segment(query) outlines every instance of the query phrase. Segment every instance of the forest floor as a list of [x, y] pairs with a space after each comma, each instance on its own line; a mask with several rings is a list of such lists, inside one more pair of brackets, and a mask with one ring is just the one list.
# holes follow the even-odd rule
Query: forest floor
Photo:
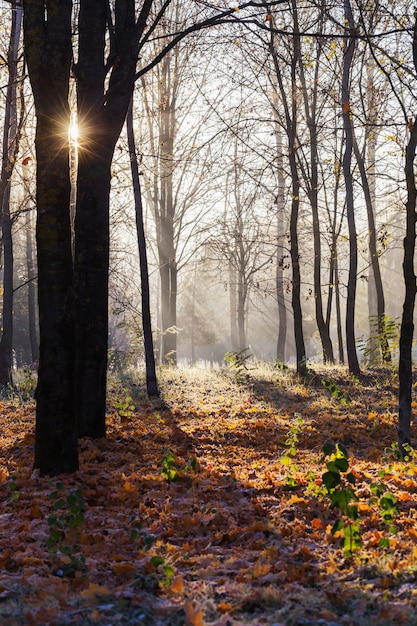
[[[0, 623], [8, 625], [114, 625], [231, 626], [244, 625], [311, 626], [417, 625], [417, 457], [403, 462], [395, 450], [398, 377], [387, 371], [366, 371], [360, 381], [341, 369], [319, 369], [302, 381], [291, 371], [259, 366], [244, 373], [237, 370], [163, 369], [160, 375], [162, 401], [147, 401], [142, 382], [128, 377], [110, 380], [108, 403], [108, 437], [103, 440], [80, 440], [80, 470], [75, 475], [43, 479], [33, 468], [35, 406], [17, 391], [0, 402]], [[340, 444], [339, 454], [324, 458], [322, 450], [325, 443]]]

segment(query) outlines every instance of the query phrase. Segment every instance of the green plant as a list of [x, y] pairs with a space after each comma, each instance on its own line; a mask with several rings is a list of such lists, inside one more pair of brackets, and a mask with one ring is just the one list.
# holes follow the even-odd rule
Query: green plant
[[393, 442], [390, 447], [385, 448], [384, 451], [383, 462], [389, 463], [395, 461], [405, 461], [407, 462], [413, 459], [415, 455], [413, 448], [408, 444], [403, 444], [403, 448], [406, 453], [405, 457], [402, 451], [399, 446], [398, 442]]
[[162, 460], [162, 473], [169, 482], [177, 481], [181, 476], [182, 472], [195, 472], [197, 469], [197, 461], [196, 457], [192, 457], [188, 463], [180, 470], [177, 464], [175, 453], [172, 449], [168, 449], [165, 455]]
[[119, 415], [122, 420], [128, 420], [134, 416], [135, 406], [132, 398], [127, 389], [124, 389], [125, 394], [126, 394], [124, 398], [120, 400], [115, 401], [114, 405]]
[[248, 352], [249, 348], [246, 348], [238, 352], [234, 351], [227, 352], [224, 356], [224, 360], [229, 363], [229, 368], [233, 371], [235, 376], [237, 380], [242, 380], [246, 374], [248, 367], [247, 363], [252, 355]]
[[11, 474], [8, 478], [8, 485], [9, 495], [8, 497], [9, 501], [16, 500], [20, 499], [19, 487], [17, 481], [17, 475], [15, 474]]
[[184, 471], [189, 472], [196, 472], [197, 470], [197, 461], [196, 457], [192, 457], [189, 462], [189, 463], [184, 466]]
[[[295, 422], [288, 432], [287, 439], [284, 441], [287, 448], [283, 451], [279, 462], [286, 467], [289, 473], [293, 474], [298, 471], [298, 467], [294, 460], [297, 454], [297, 445], [299, 441], [299, 434], [303, 425], [303, 419], [298, 415]], [[296, 478], [291, 475], [287, 475], [283, 484], [288, 488], [296, 488], [299, 484]]]
[[348, 404], [350, 401], [339, 385], [328, 378], [326, 376], [322, 381], [323, 386], [327, 388], [333, 398], [337, 400], [342, 404]]
[[284, 371], [289, 369], [287, 365], [284, 362], [277, 359], [275, 359], [273, 364], [273, 368], [280, 371]]
[[360, 501], [353, 489], [356, 481], [352, 472], [349, 472], [348, 454], [346, 449], [343, 445], [326, 443], [323, 447], [324, 458], [330, 457], [326, 464], [326, 471], [322, 476], [322, 481], [326, 492], [330, 499], [330, 509], [338, 509], [342, 516], [337, 519], [334, 523], [331, 531], [334, 536], [337, 532], [341, 534], [341, 545], [345, 554], [350, 555], [356, 550], [362, 547], [362, 540], [360, 532], [358, 506], [354, 503]]
[[68, 557], [68, 561], [61, 565], [58, 571], [61, 576], [68, 577], [73, 577], [77, 571], [84, 572], [86, 571], [85, 557], [81, 554], [77, 554], [80, 529], [84, 521], [85, 505], [80, 489], [72, 489], [66, 494], [63, 483], [57, 482], [54, 489], [47, 497], [53, 501], [53, 508], [54, 512], [48, 517], [49, 535], [46, 544], [50, 553], [60, 552]]
[[[374, 497], [370, 499], [370, 504], [373, 504], [376, 500], [381, 510], [381, 517], [384, 525], [388, 526], [388, 532], [392, 534], [397, 534], [397, 529], [393, 522], [395, 517], [399, 512], [397, 501], [394, 495], [387, 490], [387, 485], [383, 483], [372, 483], [370, 486], [371, 493]], [[384, 536], [379, 539], [379, 546], [383, 548], [388, 548], [390, 545], [389, 537]]]
[[362, 337], [356, 340], [358, 347], [362, 352], [364, 358], [368, 363], [377, 364], [382, 362], [385, 351], [392, 351], [397, 352], [399, 348], [400, 326], [400, 322], [398, 318], [393, 318], [389, 316], [383, 316], [381, 320], [376, 314], [369, 317], [371, 336], [366, 339]]
[[175, 573], [175, 568], [171, 565], [166, 563], [165, 559], [161, 556], [157, 555], [152, 557], [151, 562], [152, 566], [158, 571], [160, 575], [159, 582], [162, 587], [167, 588], [171, 586]]
[[169, 483], [178, 480], [179, 475], [179, 471], [175, 459], [175, 454], [170, 448], [165, 455], [162, 460], [162, 473], [165, 477]]
[[151, 548], [155, 541], [154, 537], [143, 530], [143, 524], [142, 519], [137, 517], [133, 515], [130, 521], [130, 541], [139, 541], [147, 551]]

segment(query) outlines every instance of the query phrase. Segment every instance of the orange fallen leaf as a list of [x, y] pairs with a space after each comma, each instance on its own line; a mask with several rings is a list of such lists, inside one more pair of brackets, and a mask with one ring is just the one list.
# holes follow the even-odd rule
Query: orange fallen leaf
[[324, 528], [324, 525], [321, 519], [319, 518], [314, 518], [311, 523], [313, 527], [314, 528], [319, 530]]
[[195, 609], [191, 601], [186, 602], [184, 607], [186, 619], [185, 626], [204, 626], [203, 617], [203, 613], [200, 609]]
[[183, 592], [185, 587], [183, 579], [181, 575], [175, 576], [170, 587], [170, 590], [175, 593], [181, 593]]
[[80, 592], [80, 595], [85, 599], [87, 599], [93, 597], [97, 595], [109, 595], [109, 591], [107, 587], [91, 582], [88, 587], [88, 588]]
[[226, 613], [231, 611], [233, 607], [232, 604], [231, 604], [227, 602], [221, 602], [217, 607], [220, 612], [222, 613]]

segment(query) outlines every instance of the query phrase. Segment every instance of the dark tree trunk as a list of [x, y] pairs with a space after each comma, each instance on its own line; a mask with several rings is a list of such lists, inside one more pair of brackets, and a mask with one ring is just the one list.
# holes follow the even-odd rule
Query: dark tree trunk
[[35, 273], [33, 247], [33, 239], [31, 213], [28, 210], [26, 220], [26, 258], [27, 268], [28, 290], [28, 315], [29, 337], [30, 341], [32, 362], [37, 362], [39, 359], [39, 347], [37, 333], [37, 318], [36, 314], [37, 310], [36, 301], [36, 291], [34, 282], [36, 277]]
[[121, 131], [133, 92], [136, 58], [137, 39], [140, 34], [136, 26], [133, 4], [125, 13], [116, 11], [116, 27], [111, 29], [112, 37], [111, 44], [114, 49], [113, 66], [106, 98], [105, 93], [105, 82], [107, 71], [105, 64], [105, 35], [108, 22], [107, 4], [99, 0], [81, 1], [79, 19], [79, 43], [78, 62], [74, 68], [77, 81], [77, 101], [80, 132], [78, 159], [74, 261], [76, 340], [76, 378], [75, 393], [78, 430], [79, 436], [102, 437], [106, 434], [105, 415], [107, 360], [108, 320], [109, 219], [109, 205], [111, 166], [115, 145]]
[[35, 444], [35, 466], [42, 474], [54, 475], [64, 472], [72, 472], [78, 470], [78, 456], [76, 423], [74, 413], [74, 347], [73, 284], [70, 215], [70, 188], [67, 129], [69, 125], [68, 88], [72, 55], [71, 0], [63, 0], [51, 10], [39, 0], [25, 3], [24, 24], [26, 58], [36, 107], [37, 123], [35, 143], [37, 160], [37, 196], [38, 295], [40, 334], [40, 353], [38, 377]]
[[[316, 46], [315, 72], [312, 90], [307, 88], [304, 69], [304, 61], [298, 53], [298, 64], [303, 94], [304, 106], [310, 141], [310, 161], [309, 174], [305, 176], [312, 214], [314, 260], [313, 267], [314, 300], [316, 321], [322, 346], [324, 362], [334, 363], [333, 347], [330, 335], [330, 326], [326, 321], [323, 311], [322, 283], [321, 278], [321, 263], [322, 259], [319, 208], [319, 176], [318, 167], [319, 161], [318, 144], [317, 101], [319, 85], [319, 73], [321, 65], [321, 54], [322, 44], [318, 40]], [[296, 6], [294, 12], [294, 23], [295, 31], [299, 33], [298, 14]], [[321, 14], [321, 22], [324, 14]]]
[[349, 36], [346, 40], [346, 45], [343, 62], [342, 87], [342, 112], [345, 135], [345, 150], [342, 163], [346, 192], [346, 206], [349, 234], [349, 268], [346, 310], [346, 342], [349, 371], [355, 375], [360, 375], [360, 368], [356, 350], [355, 333], [355, 311], [358, 256], [357, 245], [357, 238], [354, 209], [353, 182], [351, 169], [353, 142], [352, 114], [350, 104], [350, 72], [356, 44], [355, 30], [350, 0], [344, 0], [345, 19], [349, 29]]
[[[296, 351], [297, 372], [303, 376], [306, 372], [306, 355], [303, 331], [301, 300], [301, 286], [300, 259], [298, 237], [298, 220], [300, 201], [299, 195], [300, 191], [300, 183], [297, 165], [297, 112], [298, 106], [296, 88], [296, 73], [300, 51], [300, 34], [295, 34], [293, 38], [291, 65], [291, 85], [292, 95], [290, 103], [283, 81], [278, 55], [275, 47], [274, 34], [271, 32], [270, 50], [272, 55], [277, 81], [285, 115], [285, 128], [288, 140], [288, 148], [292, 190], [292, 198], [290, 220], [290, 251], [292, 267], [292, 304], [294, 323], [294, 332]], [[295, 0], [291, 3], [294, 16], [297, 10]], [[271, 27], [273, 26], [271, 19]]]
[[[406, 219], [406, 234], [404, 240], [404, 249], [403, 272], [405, 284], [405, 295], [401, 327], [400, 340], [399, 369], [399, 403], [398, 440], [400, 448], [405, 454], [404, 445], [410, 443], [411, 435], [410, 431], [412, 392], [412, 346], [414, 330], [414, 310], [417, 287], [414, 266], [416, 231], [416, 210], [417, 190], [415, 180], [414, 165], [417, 143], [417, 118], [412, 129], [406, 152], [406, 162], [405, 169], [407, 188]], [[415, 31], [415, 38], [417, 31], [416, 26]]]
[[0, 178], [0, 213], [4, 259], [2, 317], [2, 327], [0, 345], [0, 385], [7, 385], [12, 384], [12, 353], [13, 331], [13, 254], [12, 223], [10, 212], [11, 179], [18, 150], [19, 136], [17, 118], [17, 105], [18, 51], [20, 39], [22, 18], [22, 7], [16, 7], [12, 14], [12, 21], [7, 59], [8, 73], [8, 81], [6, 93], [1, 171]]
[[10, 214], [10, 185], [9, 183], [3, 201], [2, 224], [2, 236], [4, 256], [3, 289], [2, 330], [0, 344], [0, 385], [5, 385], [12, 384], [12, 355], [13, 333], [13, 278], [14, 266], [13, 253], [12, 222]]
[[133, 186], [135, 202], [135, 211], [141, 280], [142, 314], [142, 324], [144, 336], [145, 361], [146, 365], [146, 382], [147, 392], [149, 397], [160, 397], [157, 380], [154, 354], [150, 304], [150, 296], [148, 266], [146, 244], [143, 219], [143, 208], [138, 163], [136, 151], [133, 124], [133, 102], [131, 102], [127, 116], [127, 130]]

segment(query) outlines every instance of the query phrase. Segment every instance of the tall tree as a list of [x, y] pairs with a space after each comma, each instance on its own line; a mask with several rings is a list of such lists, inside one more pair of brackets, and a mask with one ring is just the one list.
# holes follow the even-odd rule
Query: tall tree
[[27, 0], [24, 5], [24, 36], [25, 50], [36, 110], [37, 122], [35, 143], [37, 164], [37, 188], [36, 192], [37, 218], [38, 300], [39, 304], [40, 352], [37, 393], [35, 448], [35, 466], [44, 474], [53, 475], [62, 472], [72, 472], [78, 469], [78, 458], [76, 420], [74, 401], [74, 355], [73, 278], [70, 214], [70, 180], [68, 162], [68, 130], [70, 119], [68, 98], [72, 53], [72, 0], [45, 3], [41, 0]]
[[[303, 330], [301, 299], [301, 282], [300, 259], [298, 232], [298, 219], [300, 204], [300, 180], [297, 162], [297, 135], [298, 109], [297, 86], [296, 82], [300, 51], [300, 32], [295, 32], [292, 37], [292, 41], [290, 61], [290, 96], [288, 95], [282, 74], [279, 49], [279, 41], [274, 31], [275, 27], [274, 20], [270, 18], [271, 32], [269, 46], [274, 65], [275, 75], [280, 96], [280, 100], [284, 110], [284, 121], [288, 142], [288, 153], [292, 190], [292, 195], [290, 219], [290, 248], [292, 271], [292, 303], [294, 322], [294, 332], [296, 348], [297, 373], [304, 374], [306, 370], [306, 354]], [[296, 16], [297, 8], [295, 0], [291, 0], [291, 13]]]
[[[106, 430], [105, 421], [108, 317], [109, 209], [111, 166], [115, 145], [124, 123], [136, 79], [154, 67], [186, 35], [215, 24], [232, 23], [240, 20], [237, 9], [247, 9], [243, 19], [253, 18], [260, 9], [259, 1], [253, 0], [222, 10], [212, 3], [196, 6], [189, 19], [162, 39], [160, 50], [138, 69], [139, 56], [145, 60], [144, 49], [167, 11], [171, 1], [144, 0], [137, 6], [133, 0], [115, 0], [113, 7], [100, 0], [81, 0], [78, 15], [78, 36], [72, 44], [72, 0], [25, 0], [25, 46], [37, 117], [36, 145], [37, 159], [37, 208], [38, 281], [40, 321], [40, 360], [38, 388], [35, 464], [44, 474], [75, 470], [78, 466], [75, 421], [80, 435], [103, 436]], [[78, 160], [74, 268], [72, 264], [70, 209], [70, 184], [67, 134], [70, 121], [68, 97], [72, 57], [78, 58], [72, 69], [76, 78], [78, 117], [81, 131]]]
[[357, 235], [355, 222], [353, 180], [351, 168], [353, 147], [353, 134], [352, 113], [350, 99], [350, 84], [351, 70], [357, 39], [357, 31], [354, 20], [350, 0], [344, 0], [344, 6], [346, 33], [341, 91], [343, 124], [345, 135], [345, 150], [343, 158], [343, 170], [346, 192], [346, 203], [349, 234], [349, 269], [346, 310], [346, 337], [348, 362], [350, 372], [355, 375], [360, 374], [360, 368], [356, 350], [355, 335], [355, 314], [357, 270], [358, 264]]
[[[308, 56], [314, 56], [314, 66], [312, 79], [308, 85], [305, 67], [305, 60], [302, 54], [298, 54], [298, 69], [302, 90], [306, 122], [309, 135], [309, 170], [304, 177], [308, 193], [312, 214], [313, 244], [314, 253], [313, 270], [314, 298], [316, 320], [322, 346], [324, 362], [334, 362], [333, 348], [330, 333], [330, 320], [324, 316], [323, 291], [321, 275], [322, 271], [322, 252], [319, 211], [319, 118], [320, 110], [318, 101], [320, 84], [319, 78], [321, 69], [321, 59], [323, 51], [323, 43], [320, 37], [316, 37], [313, 54]], [[319, 33], [324, 31], [324, 12], [321, 8], [318, 18], [317, 29]], [[295, 32], [300, 32], [297, 6], [293, 12]]]
[[18, 117], [17, 113], [18, 103], [17, 94], [19, 51], [22, 22], [22, 7], [18, 4], [12, 14], [9, 44], [7, 56], [8, 80], [6, 91], [6, 100], [3, 133], [2, 159], [0, 177], [0, 215], [4, 260], [3, 283], [2, 323], [0, 345], [0, 385], [7, 385], [12, 383], [12, 352], [13, 330], [13, 255], [12, 218], [10, 212], [10, 207], [12, 176], [19, 148], [20, 130], [18, 126]]
[[142, 196], [137, 155], [135, 145], [135, 140], [133, 124], [133, 100], [129, 107], [126, 121], [133, 187], [135, 206], [135, 216], [140, 265], [141, 285], [142, 317], [142, 324], [144, 339], [145, 358], [146, 368], [146, 383], [148, 396], [153, 397], [159, 397], [159, 391], [157, 381], [151, 319], [149, 278], [145, 232], [144, 228]]
[[[413, 385], [412, 366], [412, 349], [414, 329], [414, 312], [417, 289], [416, 275], [414, 267], [415, 259], [417, 190], [415, 175], [415, 159], [417, 147], [417, 117], [410, 125], [410, 135], [406, 150], [405, 171], [407, 190], [406, 213], [406, 231], [403, 244], [404, 246], [403, 273], [405, 285], [405, 293], [401, 326], [400, 339], [399, 370], [399, 406], [398, 429], [398, 441], [400, 449], [405, 457], [407, 453], [405, 446], [410, 443], [411, 437], [412, 389]], [[413, 36], [413, 57], [414, 67], [417, 72], [417, 18], [414, 23]]]

